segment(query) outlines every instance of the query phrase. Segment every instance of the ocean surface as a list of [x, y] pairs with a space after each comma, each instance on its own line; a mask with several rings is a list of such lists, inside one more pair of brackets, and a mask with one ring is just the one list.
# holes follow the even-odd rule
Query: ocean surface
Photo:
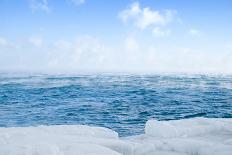
[[146, 121], [152, 118], [159, 120], [168, 120], [183, 119], [197, 117], [224, 118], [232, 118], [232, 76], [214, 75], [133, 75], [72, 75], [40, 75], [0, 74], [0, 127], [31, 126], [45, 125], [74, 124], [81, 124], [93, 126], [100, 126], [109, 128], [118, 132], [120, 136], [128, 136], [144, 133], [144, 125]]

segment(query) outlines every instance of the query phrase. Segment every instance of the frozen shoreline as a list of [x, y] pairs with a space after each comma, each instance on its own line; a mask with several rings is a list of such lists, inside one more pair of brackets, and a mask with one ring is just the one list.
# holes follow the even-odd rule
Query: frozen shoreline
[[49, 126], [27, 127], [4, 128], [0, 128], [0, 154], [11, 155], [91, 155], [151, 155], [155, 154], [164, 155], [232, 155], [232, 119], [217, 118], [194, 118], [190, 119], [171, 121], [163, 121], [149, 120], [145, 126], [145, 134], [136, 136], [119, 138], [116, 132], [106, 128], [98, 127], [92, 127], [80, 125], [69, 125]]

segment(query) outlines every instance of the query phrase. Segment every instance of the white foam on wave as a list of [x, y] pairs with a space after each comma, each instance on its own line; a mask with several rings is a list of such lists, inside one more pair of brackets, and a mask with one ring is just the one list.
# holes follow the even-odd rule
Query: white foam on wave
[[232, 119], [219, 119], [193, 118], [195, 119], [190, 119], [171, 121], [163, 121], [149, 120], [145, 126], [145, 134], [129, 137], [119, 138], [117, 133], [107, 128], [83, 126], [84, 125], [70, 125], [50, 126], [28, 127], [6, 128], [0, 128], [0, 154], [9, 155], [77, 155], [149, 155], [157, 154], [162, 155], [232, 155]]

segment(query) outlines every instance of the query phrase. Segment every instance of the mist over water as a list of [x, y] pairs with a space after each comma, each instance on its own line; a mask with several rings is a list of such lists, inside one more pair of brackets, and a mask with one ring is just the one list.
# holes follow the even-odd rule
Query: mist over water
[[22, 75], [0, 74], [0, 127], [23, 126], [52, 125], [57, 124], [83, 124], [97, 126], [107, 127], [116, 131], [122, 136], [134, 135], [143, 133], [145, 122], [152, 118], [160, 120], [166, 120], [181, 119], [197, 117], [232, 118], [232, 76], [187, 75], [77, 75], [73, 76], [61, 75]]

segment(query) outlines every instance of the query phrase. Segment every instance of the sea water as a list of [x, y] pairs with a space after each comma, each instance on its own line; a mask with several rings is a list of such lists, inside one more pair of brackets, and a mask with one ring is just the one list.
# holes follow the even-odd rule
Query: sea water
[[45, 125], [77, 125], [81, 124], [85, 125], [106, 127], [118, 132], [120, 136], [127, 136], [140, 134], [144, 132], [144, 126], [146, 121], [153, 118], [160, 120], [174, 120], [198, 117], [221, 118], [232, 118], [232, 76], [226, 75], [157, 75], [113, 75], [109, 74], [81, 75], [51, 75], [33, 74], [29, 75], [15, 74], [0, 74], [0, 127], [19, 127]]

